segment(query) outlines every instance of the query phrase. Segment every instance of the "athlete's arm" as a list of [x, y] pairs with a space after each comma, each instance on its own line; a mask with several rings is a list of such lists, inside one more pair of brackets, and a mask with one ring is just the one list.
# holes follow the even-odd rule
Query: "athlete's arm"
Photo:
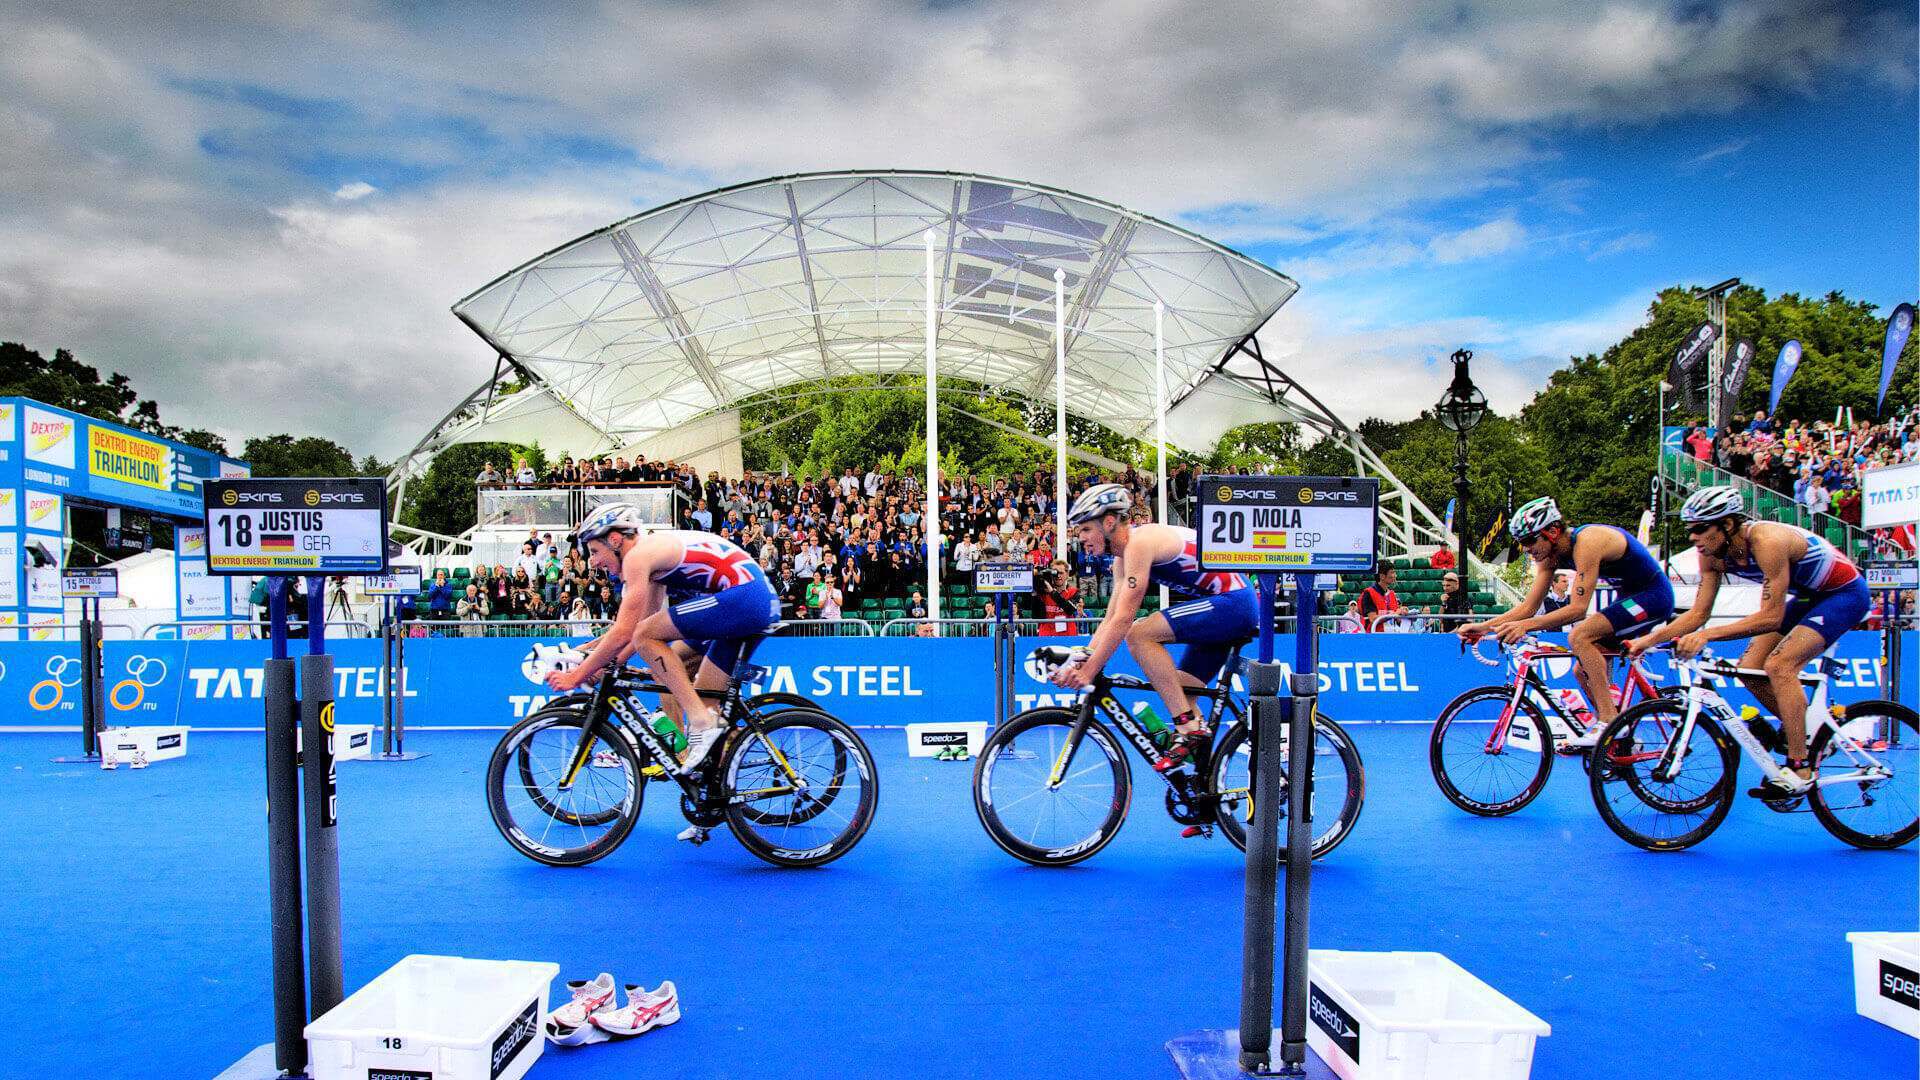
[[1085, 687], [1099, 673], [1130, 632], [1148, 588], [1150, 568], [1179, 538], [1155, 526], [1134, 526], [1125, 554], [1115, 559], [1113, 569], [1115, 584], [1106, 615], [1090, 641], [1087, 658], [1083, 662], [1062, 668], [1053, 676], [1055, 684], [1070, 689]]
[[1597, 539], [1591, 531], [1576, 539], [1574, 546], [1575, 576], [1568, 603], [1558, 610], [1510, 622], [1501, 629], [1500, 636], [1503, 642], [1510, 644], [1528, 632], [1553, 631], [1582, 620], [1587, 616], [1599, 577], [1599, 569], [1603, 559], [1601, 548], [1607, 539], [1614, 541], [1613, 546], [1622, 546], [1626, 541], [1609, 530]]
[[1530, 618], [1538, 611], [1551, 586], [1555, 571], [1551, 564], [1536, 563], [1534, 579], [1528, 591], [1518, 604], [1507, 611], [1480, 622], [1465, 624], [1456, 632], [1468, 642], [1473, 642], [1485, 634], [1508, 624]]
[[1760, 607], [1753, 614], [1723, 625], [1706, 627], [1692, 633], [1677, 644], [1676, 649], [1683, 657], [1690, 656], [1709, 641], [1746, 637], [1777, 631], [1783, 621], [1790, 587], [1792, 537], [1749, 529], [1752, 557], [1763, 575]]
[[608, 666], [631, 655], [634, 651], [633, 636], [642, 619], [651, 612], [652, 593], [659, 588], [650, 579], [653, 558], [645, 550], [648, 546], [643, 540], [629, 548], [622, 561], [623, 592], [613, 625], [595, 643], [587, 658], [573, 671], [555, 673], [548, 678], [548, 686], [560, 692], [570, 691], [594, 678]]

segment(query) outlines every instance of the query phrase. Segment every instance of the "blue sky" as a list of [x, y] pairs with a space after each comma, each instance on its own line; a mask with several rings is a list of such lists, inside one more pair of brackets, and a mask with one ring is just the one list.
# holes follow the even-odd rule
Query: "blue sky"
[[[1266, 347], [1346, 418], [1411, 415], [1435, 396], [1434, 364], [1465, 344], [1496, 407], [1517, 408], [1568, 355], [1602, 348], [1634, 327], [1656, 288], [1738, 276], [1769, 291], [1840, 292], [1888, 307], [1917, 293], [1915, 27], [1911, 4], [1575, 2], [1212, 6], [1205, 15], [1127, 0], [1059, 6], [997, 0], [917, 6], [860, 0], [813, 8], [764, 1], [475, 8], [351, 4], [292, 6], [236, 0], [213, 22], [196, 5], [159, 3], [118, 11], [0, 10], [0, 335], [128, 372], [170, 420], [242, 435], [272, 430], [322, 433], [363, 452], [400, 453], [491, 368], [491, 357], [446, 312], [451, 301], [529, 257], [637, 210], [720, 185], [800, 170], [893, 166], [978, 171], [1067, 187], [1184, 223], [1296, 275], [1305, 288], [1262, 336]], [[314, 393], [319, 370], [336, 392]]]

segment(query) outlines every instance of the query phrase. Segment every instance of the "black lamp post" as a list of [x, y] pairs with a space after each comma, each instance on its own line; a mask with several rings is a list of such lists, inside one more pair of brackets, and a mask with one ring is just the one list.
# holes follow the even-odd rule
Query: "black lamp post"
[[1462, 590], [1471, 590], [1471, 577], [1468, 571], [1467, 523], [1469, 483], [1468, 464], [1468, 434], [1483, 419], [1487, 411], [1487, 402], [1482, 392], [1472, 382], [1467, 368], [1473, 353], [1462, 348], [1453, 353], [1454, 375], [1447, 392], [1434, 408], [1441, 425], [1456, 433], [1455, 487], [1456, 491], [1456, 527], [1458, 531], [1458, 569], [1462, 577]]

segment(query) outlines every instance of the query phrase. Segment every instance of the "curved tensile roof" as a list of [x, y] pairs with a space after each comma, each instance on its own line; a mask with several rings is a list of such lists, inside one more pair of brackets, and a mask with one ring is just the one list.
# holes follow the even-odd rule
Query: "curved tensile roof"
[[1154, 303], [1163, 302], [1168, 401], [1195, 385], [1298, 290], [1293, 280], [1246, 256], [1172, 225], [1098, 199], [1020, 181], [944, 172], [856, 171], [787, 176], [748, 183], [677, 201], [588, 234], [511, 271], [455, 304], [454, 313], [584, 421], [620, 444], [641, 440], [770, 389], [849, 373], [919, 372], [925, 363], [926, 231], [935, 231], [939, 372], [1051, 402], [1054, 392], [1054, 273], [1065, 271], [1068, 411], [1128, 435], [1152, 437]]

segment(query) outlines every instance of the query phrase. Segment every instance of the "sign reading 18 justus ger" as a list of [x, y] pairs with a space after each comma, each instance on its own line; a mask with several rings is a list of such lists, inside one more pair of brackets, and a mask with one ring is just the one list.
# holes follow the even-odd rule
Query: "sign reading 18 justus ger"
[[1199, 480], [1198, 561], [1205, 569], [1241, 572], [1361, 572], [1372, 568], [1375, 563], [1378, 479], [1338, 477], [1265, 477], [1208, 475]]
[[386, 571], [387, 516], [384, 483], [376, 478], [298, 479], [237, 479], [210, 481], [204, 483], [208, 573], [234, 575], [281, 574], [372, 574]]

